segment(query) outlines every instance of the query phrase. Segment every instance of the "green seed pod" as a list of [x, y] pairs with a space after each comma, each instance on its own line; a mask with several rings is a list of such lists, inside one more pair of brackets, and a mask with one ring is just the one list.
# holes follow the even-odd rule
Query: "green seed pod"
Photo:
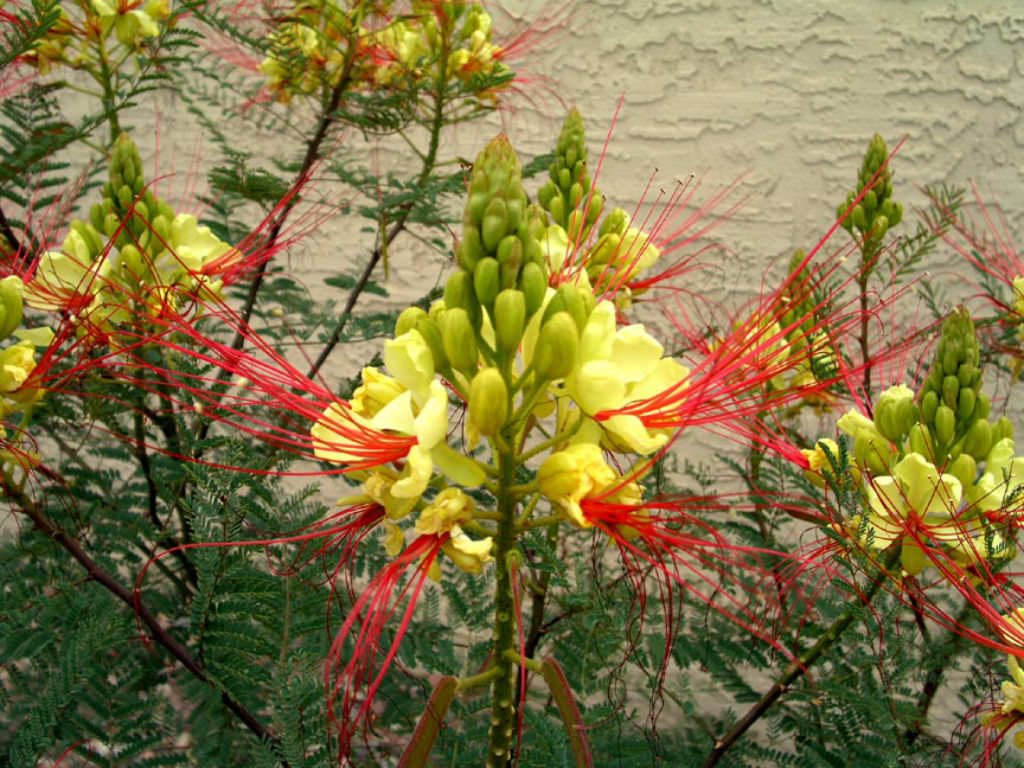
[[564, 378], [572, 371], [575, 365], [579, 339], [576, 323], [567, 312], [558, 312], [544, 322], [540, 331], [534, 353], [533, 362], [534, 369], [541, 379], [552, 380]]
[[441, 329], [445, 355], [453, 368], [471, 378], [476, 373], [478, 362], [477, 345], [474, 331], [468, 314], [462, 308], [451, 308], [442, 316]]
[[964, 455], [968, 454], [978, 460], [983, 460], [988, 454], [994, 441], [994, 431], [988, 422], [984, 420], [976, 420], [967, 431], [962, 447]]
[[415, 329], [419, 320], [427, 317], [427, 313], [422, 308], [415, 306], [410, 306], [401, 312], [396, 321], [394, 332], [395, 338], [411, 330]]
[[954, 411], [948, 406], [944, 405], [940, 405], [936, 411], [935, 417], [934, 430], [938, 445], [947, 447], [951, 445], [955, 434], [956, 419]]
[[[491, 306], [500, 289], [499, 265], [497, 259], [486, 257], [478, 262], [473, 274], [474, 276], [473, 283], [477, 299], [483, 305], [487, 307]], [[517, 242], [514, 237], [508, 236]]]
[[520, 276], [520, 287], [524, 295], [527, 318], [531, 317], [542, 305], [547, 289], [547, 280], [543, 268], [536, 263], [530, 262], [523, 266]]
[[472, 379], [468, 406], [469, 418], [482, 436], [490, 436], [496, 433], [503, 427], [508, 416], [508, 390], [504, 378], [497, 368], [489, 367], [481, 370]]
[[975, 378], [979, 373], [978, 369], [969, 363], [965, 362], [959, 366], [957, 373], [957, 378], [961, 387], [973, 387]]
[[108, 212], [105, 217], [103, 231], [108, 238], [113, 237], [118, 230], [121, 224], [120, 220], [116, 214], [112, 212]]

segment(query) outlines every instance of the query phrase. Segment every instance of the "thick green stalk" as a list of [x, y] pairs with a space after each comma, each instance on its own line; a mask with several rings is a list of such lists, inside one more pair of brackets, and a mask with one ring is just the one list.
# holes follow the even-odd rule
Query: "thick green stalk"
[[515, 479], [516, 461], [510, 453], [498, 452], [499, 474], [498, 503], [499, 518], [498, 529], [495, 539], [496, 580], [495, 605], [495, 622], [492, 659], [498, 671], [492, 683], [492, 715], [486, 766], [490, 768], [505, 768], [512, 758], [513, 739], [516, 731], [516, 697], [514, 687], [517, 667], [511, 661], [507, 652], [515, 650], [516, 613], [512, 589], [513, 573], [509, 563], [509, 556], [516, 548], [516, 518], [517, 502], [508, 489]]

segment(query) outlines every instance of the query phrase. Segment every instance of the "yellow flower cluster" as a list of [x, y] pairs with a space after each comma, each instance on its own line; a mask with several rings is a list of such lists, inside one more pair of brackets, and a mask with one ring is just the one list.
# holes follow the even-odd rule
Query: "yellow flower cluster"
[[[344, 76], [353, 88], [412, 88], [424, 82], [457, 81], [467, 84], [480, 77], [500, 77], [509, 71], [501, 61], [502, 49], [492, 42], [491, 18], [479, 4], [413, 2], [410, 13], [389, 16], [392, 3], [376, 4], [371, 17], [364, 2], [340, 3], [333, 0], [303, 0], [267, 38], [267, 55], [259, 67], [268, 78], [268, 88], [281, 102], [288, 102], [295, 96], [324, 95], [336, 87]], [[493, 89], [474, 94], [476, 98], [493, 98]]]

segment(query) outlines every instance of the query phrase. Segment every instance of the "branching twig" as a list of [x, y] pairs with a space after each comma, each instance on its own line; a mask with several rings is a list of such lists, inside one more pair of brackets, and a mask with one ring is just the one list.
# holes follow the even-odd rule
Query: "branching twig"
[[[154, 639], [169, 652], [198, 680], [213, 685], [213, 681], [208, 676], [201, 665], [193, 658], [185, 646], [170, 634], [148, 610], [145, 606], [134, 602], [132, 593], [107, 573], [90, 557], [76, 540], [47, 520], [38, 506], [19, 491], [7, 490], [11, 499], [42, 533], [68, 551], [85, 569], [91, 579], [101, 585], [132, 609], [139, 620], [146, 625]], [[221, 700], [255, 736], [275, 747], [279, 747], [279, 740], [248, 710], [226, 692], [222, 692]], [[288, 763], [282, 759], [281, 764], [287, 768]]]

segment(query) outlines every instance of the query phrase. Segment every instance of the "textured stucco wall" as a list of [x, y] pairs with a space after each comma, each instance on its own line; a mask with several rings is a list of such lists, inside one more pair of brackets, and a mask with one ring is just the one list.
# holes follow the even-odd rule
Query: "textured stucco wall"
[[529, 62], [531, 69], [559, 80], [565, 101], [578, 104], [591, 126], [592, 151], [596, 151], [620, 93], [626, 98], [603, 172], [602, 190], [625, 208], [635, 202], [651, 169], [658, 168], [664, 181], [693, 172], [704, 178], [708, 191], [743, 174], [742, 192], [751, 195], [748, 203], [717, 236], [734, 253], [723, 279], [749, 288], [759, 277], [764, 260], [816, 242], [828, 225], [835, 207], [853, 183], [856, 167], [871, 135], [879, 131], [892, 146], [905, 136], [907, 141], [894, 163], [898, 197], [913, 206], [924, 200], [917, 184], [977, 181], [987, 199], [1000, 201], [1013, 224], [1021, 224], [1024, 207], [1024, 116], [1024, 4], [1009, 2], [901, 2], [877, 0], [846, 2], [715, 0], [676, 1], [604, 0], [578, 3], [562, 35]]
[[[985, 199], [1001, 203], [1015, 232], [1024, 224], [1024, 116], [1024, 5], [1018, 2], [948, 2], [877, 0], [845, 2], [718, 0], [582, 0], [559, 11], [539, 0], [512, 0], [492, 11], [499, 31], [544, 15], [561, 17], [557, 29], [530, 49], [523, 62], [534, 83], [512, 108], [484, 122], [461, 127], [442, 145], [442, 157], [472, 157], [497, 130], [504, 129], [524, 155], [548, 151], [556, 137], [565, 105], [578, 105], [587, 121], [591, 156], [598, 154], [621, 94], [625, 99], [601, 174], [600, 187], [611, 203], [633, 211], [651, 174], [657, 169], [655, 188], [671, 189], [674, 179], [695, 174], [704, 184], [694, 199], [699, 202], [738, 177], [742, 181], [729, 200], [747, 202], [711, 238], [729, 251], [724, 262], [702, 276], [700, 287], [722, 298], [729, 292], [749, 295], [758, 286], [766, 264], [814, 244], [830, 225], [836, 204], [845, 197], [871, 134], [879, 131], [891, 145], [907, 137], [895, 163], [897, 195], [909, 212], [924, 201], [919, 184], [977, 182]], [[158, 116], [145, 104], [133, 122], [145, 158], [157, 121], [163, 144], [161, 170], [178, 172], [170, 187], [184, 190], [183, 176], [199, 152], [208, 166], [219, 161], [175, 98], [160, 96]], [[336, 221], [287, 256], [290, 267], [312, 287], [348, 261], [366, 258], [358, 223]], [[397, 299], [421, 295], [427, 280], [441, 279], [446, 261], [409, 237], [393, 247], [390, 288]], [[283, 138], [240, 122], [234, 126], [247, 148], [281, 149]], [[409, 158], [390, 143], [367, 155], [382, 166], [408, 166]], [[914, 217], [908, 214], [901, 231], [908, 232]], [[939, 255], [939, 265], [952, 262], [948, 253]]]

